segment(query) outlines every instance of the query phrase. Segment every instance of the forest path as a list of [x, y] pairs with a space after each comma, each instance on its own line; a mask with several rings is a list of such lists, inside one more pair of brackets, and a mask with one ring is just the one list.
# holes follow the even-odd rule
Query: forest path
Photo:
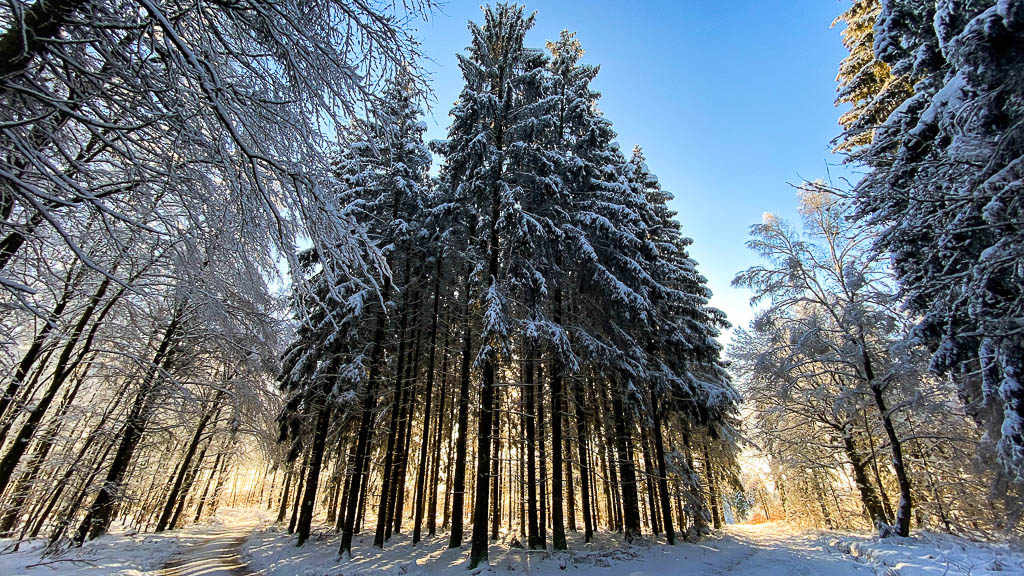
[[705, 569], [698, 572], [707, 574], [792, 576], [809, 576], [823, 574], [838, 576], [872, 575], [876, 573], [871, 566], [858, 563], [848, 556], [824, 546], [822, 534], [814, 532], [799, 532], [783, 525], [773, 524], [755, 525], [730, 525], [724, 531], [724, 537], [697, 544], [705, 551], [698, 556], [698, 561]]
[[242, 545], [248, 536], [258, 525], [257, 520], [252, 520], [228, 525], [212, 527], [195, 537], [199, 542], [176, 553], [161, 570], [155, 572], [153, 576], [257, 576], [254, 572], [250, 571], [241, 557]]

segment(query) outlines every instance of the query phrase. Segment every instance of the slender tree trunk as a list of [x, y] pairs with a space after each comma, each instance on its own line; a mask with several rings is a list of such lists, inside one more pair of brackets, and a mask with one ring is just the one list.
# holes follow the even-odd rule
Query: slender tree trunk
[[[342, 535], [338, 554], [351, 556], [353, 536], [368, 465], [373, 414], [376, 406], [378, 382], [381, 365], [387, 317], [386, 307], [382, 307], [378, 312], [372, 349], [370, 355], [370, 366], [359, 414], [359, 426], [355, 444], [354, 456], [350, 473], [349, 488], [344, 495], [347, 501], [341, 528]], [[391, 282], [386, 278], [380, 299], [386, 304], [390, 300]]]
[[[64, 291], [27, 350], [26, 350], [17, 366], [13, 377], [0, 397], [0, 420], [13, 420], [15, 414], [7, 415], [8, 410], [23, 384], [25, 379], [29, 372], [45, 351], [44, 344], [62, 316], [74, 292], [72, 282], [76, 284], [81, 278], [81, 272], [76, 276], [73, 266], [66, 274]], [[6, 432], [0, 436], [0, 446], [6, 438]], [[9, 429], [6, 424], [3, 429]]]
[[[578, 532], [577, 521], [575, 483], [573, 471], [573, 453], [570, 433], [565, 436], [564, 448], [567, 495], [568, 514], [568, 528], [574, 532]], [[566, 413], [564, 423], [570, 431], [569, 423], [570, 419], [567, 411]]]
[[544, 543], [539, 534], [537, 492], [538, 486], [536, 464], [536, 452], [535, 448], [536, 438], [535, 422], [536, 418], [536, 392], [534, 380], [533, 354], [527, 353], [524, 369], [524, 391], [526, 407], [526, 442], [527, 476], [526, 486], [527, 494], [527, 523], [528, 545], [530, 549], [544, 548]]
[[704, 464], [705, 471], [707, 478], [709, 497], [713, 526], [716, 530], [721, 529], [720, 503], [718, 497], [718, 489], [716, 483], [715, 472], [715, 468], [712, 462], [709, 448], [707, 442], [704, 442], [703, 448]]
[[497, 541], [499, 534], [501, 511], [500, 489], [501, 477], [500, 471], [501, 455], [501, 435], [500, 431], [501, 417], [500, 407], [501, 403], [500, 390], [495, 390], [496, 395], [494, 413], [491, 430], [493, 456], [491, 460], [490, 476], [491, 490], [491, 511], [490, 515], [491, 527], [491, 539]]
[[[219, 470], [220, 463], [223, 456], [223, 452], [218, 452], [216, 456], [203, 490], [198, 501], [197, 509], [193, 521], [194, 524], [200, 522], [202, 518], [202, 514], [208, 498], [210, 488], [211, 488]], [[273, 490], [273, 485], [271, 488], [271, 493]]]
[[463, 534], [463, 522], [465, 491], [466, 457], [468, 438], [468, 415], [470, 372], [470, 360], [472, 352], [472, 326], [470, 317], [469, 294], [471, 283], [468, 268], [463, 300], [463, 346], [461, 359], [459, 392], [457, 420], [458, 424], [458, 434], [456, 442], [456, 453], [452, 483], [452, 487], [449, 548], [457, 548], [461, 546]]
[[582, 505], [584, 520], [584, 543], [590, 543], [594, 532], [595, 522], [592, 516], [591, 493], [590, 487], [591, 483], [591, 467], [589, 463], [589, 450], [586, 422], [585, 398], [582, 384], [578, 383], [575, 387], [575, 411], [577, 430], [577, 452], [579, 456]]
[[155, 532], [159, 533], [167, 529], [175, 506], [180, 497], [180, 493], [193, 458], [198, 448], [207, 425], [219, 410], [219, 403], [222, 393], [218, 392], [212, 401], [211, 405], [202, 416], [186, 450], [184, 457], [178, 471], [173, 480], [173, 484], [167, 498], [156, 526]]
[[[434, 381], [441, 281], [442, 274], [441, 257], [440, 252], [436, 257], [436, 265], [434, 283], [434, 292], [429, 341], [429, 347], [424, 404], [424, 413], [420, 446], [419, 463], [417, 470], [415, 502], [414, 503], [414, 525], [412, 541], [414, 545], [420, 542], [424, 507], [424, 497], [427, 466], [427, 459], [431, 426], [432, 389]], [[433, 535], [434, 525], [432, 516], [430, 524], [429, 533]], [[432, 489], [436, 496], [436, 483]], [[436, 472], [436, 461], [434, 468]]]
[[880, 521], [884, 523], [888, 521], [884, 511], [867, 476], [864, 464], [856, 450], [852, 433], [849, 429], [844, 427], [842, 431], [845, 452], [853, 470], [855, 482], [860, 493], [862, 502], [870, 517], [872, 524], [877, 526]]
[[278, 515], [277, 514], [276, 523], [282, 523], [287, 513], [287, 505], [290, 500], [289, 497], [293, 475], [294, 463], [290, 463], [284, 480], [283, 491], [281, 498]]
[[[388, 507], [391, 500], [391, 494], [393, 479], [393, 471], [396, 453], [396, 446], [398, 439], [403, 397], [404, 375], [404, 365], [406, 354], [406, 339], [409, 305], [408, 292], [406, 292], [403, 302], [399, 331], [399, 344], [392, 407], [384, 465], [382, 472], [382, 486], [378, 506], [376, 530], [373, 545], [378, 548], [383, 548], [388, 526]], [[405, 271], [408, 279], [408, 264]]]
[[55, 366], [53, 376], [49, 385], [34, 406], [28, 417], [11, 443], [8, 451], [0, 462], [0, 493], [4, 492], [13, 477], [15, 469], [29, 446], [30, 442], [50, 405], [76, 364], [71, 362], [72, 353], [103, 297], [110, 283], [110, 278], [104, 277], [89, 303], [69, 335]]
[[544, 378], [543, 365], [539, 365], [537, 369], [536, 399], [537, 409], [537, 426], [539, 469], [539, 520], [539, 537], [542, 547], [546, 548], [548, 517], [547, 513], [548, 507], [548, 498], [547, 485], [548, 481], [545, 422], [545, 416], [543, 396], [543, 387]]
[[652, 395], [652, 412], [654, 427], [655, 456], [658, 470], [658, 479], [662, 526], [665, 532], [667, 543], [671, 545], [675, 543], [675, 533], [673, 523], [667, 476], [667, 466], [665, 454], [661, 411], [656, 395]]
[[[421, 330], [417, 327], [414, 339], [415, 345], [412, 353], [413, 359], [408, 368], [406, 379], [409, 383], [406, 392], [406, 399], [403, 410], [402, 432], [399, 438], [399, 448], [393, 495], [394, 503], [389, 510], [393, 526], [393, 533], [400, 533], [405, 510], [406, 482], [410, 452], [412, 425], [415, 413], [414, 403], [418, 395], [417, 390], [418, 372], [421, 344]], [[418, 302], [418, 296], [412, 300]], [[390, 540], [390, 533], [386, 535]]]
[[302, 497], [306, 489], [305, 479], [309, 466], [310, 454], [310, 450], [308, 449], [304, 452], [302, 464], [299, 469], [296, 491], [293, 498], [291, 514], [287, 531], [290, 535], [295, 532], [298, 518], [298, 512], [302, 501]]
[[325, 399], [325, 405], [318, 409], [312, 442], [310, 448], [310, 460], [305, 481], [306, 488], [303, 495], [297, 529], [298, 535], [297, 546], [301, 547], [310, 536], [311, 526], [322, 464], [331, 417], [331, 406]]
[[[567, 550], [567, 545], [565, 531], [563, 511], [564, 502], [562, 476], [564, 467], [562, 449], [563, 442], [562, 433], [562, 378], [557, 360], [551, 371], [550, 397], [551, 407], [550, 417], [552, 436], [551, 444], [552, 460], [552, 485], [551, 496], [552, 544], [554, 550]], [[560, 293], [556, 296], [557, 308], [560, 308]], [[556, 311], [555, 322], [560, 322], [560, 314]]]
[[616, 392], [612, 394], [613, 411], [615, 423], [615, 446], [619, 462], [623, 517], [624, 535], [627, 542], [631, 542], [641, 535], [641, 523], [639, 511], [635, 469], [629, 443], [628, 432], [633, 426], [627, 424], [622, 401], [624, 391], [620, 393]]
[[196, 458], [195, 463], [185, 480], [177, 506], [170, 520], [169, 526], [171, 530], [179, 527], [179, 520], [187, 502], [190, 491], [201, 469], [207, 451], [213, 440], [213, 434], [211, 433], [208, 438], [206, 443]]
[[641, 435], [642, 451], [647, 499], [647, 505], [650, 525], [652, 533], [656, 535], [660, 534], [660, 525], [658, 515], [657, 490], [655, 484], [655, 477], [650, 448], [649, 437], [646, 430], [641, 429]]
[[862, 354], [864, 375], [871, 391], [888, 437], [892, 454], [892, 462], [900, 490], [900, 499], [897, 512], [896, 525], [897, 534], [903, 537], [909, 536], [912, 502], [911, 484], [904, 460], [901, 440], [897, 434], [888, 408], [883, 393], [882, 385], [876, 380], [870, 355], [862, 335], [859, 342]]
[[73, 538], [74, 543], [79, 546], [87, 539], [92, 539], [106, 532], [112, 519], [112, 514], [119, 498], [123, 479], [132, 459], [136, 447], [143, 434], [149, 416], [151, 399], [161, 371], [171, 358], [171, 345], [175, 337], [183, 311], [180, 308], [176, 310], [162, 336], [161, 342], [139, 389], [130, 411], [113, 461], [102, 486]]
[[[440, 471], [440, 463], [442, 435], [446, 428], [446, 403], [448, 383], [447, 377], [448, 363], [448, 349], [450, 330], [450, 312], [446, 314], [445, 335], [442, 347], [441, 382], [437, 413], [435, 437], [431, 463], [430, 479], [428, 484], [430, 488], [430, 496], [427, 514], [428, 536], [436, 535], [439, 475]], [[449, 476], [445, 482], [450, 485], [451, 480]]]

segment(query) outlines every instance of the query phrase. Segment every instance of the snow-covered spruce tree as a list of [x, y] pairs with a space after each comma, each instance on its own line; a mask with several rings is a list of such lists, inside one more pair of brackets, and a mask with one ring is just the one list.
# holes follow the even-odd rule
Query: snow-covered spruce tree
[[[644, 223], [649, 254], [647, 267], [653, 280], [651, 297], [655, 318], [645, 344], [649, 357], [648, 379], [645, 383], [646, 415], [653, 425], [663, 522], [668, 540], [672, 544], [674, 537], [665, 471], [666, 467], [663, 437], [663, 420], [667, 417], [679, 418], [683, 426], [699, 426], [707, 429], [708, 441], [714, 441], [721, 463], [732, 470], [738, 453], [736, 420], [739, 398], [721, 361], [721, 347], [716, 340], [720, 329], [728, 326], [724, 313], [708, 305], [711, 293], [686, 248], [693, 242], [683, 235], [675, 213], [666, 205], [673, 196], [662, 188], [647, 166], [641, 149], [636, 147], [629, 162], [628, 180], [632, 189], [643, 196], [640, 215]], [[708, 482], [713, 485], [713, 477], [706, 473]]]
[[881, 0], [853, 0], [850, 7], [833, 22], [833, 26], [840, 22], [846, 25], [842, 33], [842, 42], [850, 53], [840, 64], [837, 76], [838, 94], [835, 105], [850, 104], [850, 109], [839, 118], [845, 132], [836, 140], [837, 150], [848, 152], [855, 157], [859, 148], [871, 143], [876, 127], [882, 125], [891, 113], [911, 94], [911, 84], [905, 75], [894, 75], [888, 64], [876, 58], [874, 52], [874, 26], [881, 9]]
[[[285, 356], [281, 384], [291, 397], [282, 416], [282, 437], [291, 437], [296, 444], [289, 456], [296, 459], [302, 447], [302, 422], [311, 418], [315, 421], [300, 516], [297, 522], [300, 546], [308, 536], [319, 475], [332, 411], [339, 415], [338, 421], [359, 420], [354, 456], [348, 482], [355, 495], [365, 489], [371, 420], [386, 372], [383, 357], [390, 307], [394, 307], [394, 294], [408, 283], [408, 273], [385, 278], [383, 286], [375, 287], [369, 279], [340, 282], [324, 271], [331, 266], [323, 262], [325, 256], [314, 248], [307, 253], [310, 294], [295, 290], [295, 307], [300, 326]], [[342, 134], [344, 149], [336, 165], [339, 203], [348, 206], [346, 217], [365, 226], [390, 267], [408, 270], [410, 261], [418, 256], [415, 245], [431, 156], [423, 142], [424, 125], [413, 86], [397, 81], [391, 83], [369, 119], [356, 122]], [[351, 533], [354, 517], [351, 507], [341, 512], [341, 528], [344, 536]], [[398, 411], [398, 392], [392, 410]], [[350, 492], [348, 503], [356, 502]]]
[[[481, 372], [481, 391], [472, 538], [471, 567], [487, 561], [490, 470], [492, 454], [495, 382], [500, 357], [507, 351], [510, 325], [507, 307], [508, 278], [500, 255], [512, 237], [513, 228], [525, 221], [523, 203], [529, 194], [540, 194], [537, 162], [541, 155], [543, 113], [538, 108], [544, 106], [542, 88], [545, 59], [540, 51], [528, 49], [523, 44], [526, 32], [532, 27], [534, 18], [517, 5], [499, 4], [494, 8], [484, 7], [484, 25], [468, 24], [472, 38], [468, 55], [458, 57], [466, 84], [452, 113], [453, 121], [444, 150], [446, 180], [474, 206], [479, 218], [480, 244], [483, 250], [483, 263], [474, 273], [480, 275], [478, 302], [482, 309], [480, 345], [474, 364]], [[461, 512], [455, 509], [452, 516], [457, 517]]]
[[875, 131], [874, 139], [856, 158], [872, 170], [856, 188], [858, 212], [872, 224], [882, 228], [876, 247], [891, 256], [904, 300], [912, 313], [922, 316], [915, 334], [934, 351], [932, 368], [955, 376], [976, 417], [987, 425], [990, 438], [996, 442], [998, 457], [1013, 478], [1024, 479], [1024, 341], [1021, 336], [1024, 245], [1021, 207], [1024, 100], [1024, 6], [1020, 2], [892, 0], [884, 3], [874, 30], [876, 58], [890, 67], [893, 75], [912, 78], [914, 92]]
[[[889, 291], [888, 271], [868, 249], [873, 235], [869, 227], [847, 223], [850, 207], [823, 184], [809, 183], [802, 188], [800, 209], [804, 222], [805, 240], [775, 216], [768, 215], [763, 223], [753, 227], [748, 247], [767, 261], [764, 265], [752, 267], [737, 275], [733, 284], [750, 288], [755, 294], [752, 302], [767, 299], [769, 306], [760, 322], [781, 321], [799, 345], [793, 351], [800, 355], [806, 355], [845, 378], [847, 387], [857, 389], [871, 398], [888, 440], [893, 470], [898, 480], [900, 496], [894, 529], [903, 537], [909, 533], [912, 499], [911, 482], [902, 439], [896, 428], [895, 410], [890, 408], [892, 390], [904, 371], [899, 359], [892, 354], [893, 345], [900, 341], [903, 318], [894, 311], [896, 296]], [[786, 363], [800, 363], [799, 359], [786, 359]]]

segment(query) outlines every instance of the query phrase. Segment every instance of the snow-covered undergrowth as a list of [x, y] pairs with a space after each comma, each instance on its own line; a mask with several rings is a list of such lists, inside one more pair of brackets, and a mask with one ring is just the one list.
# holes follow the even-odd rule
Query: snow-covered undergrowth
[[112, 533], [86, 543], [80, 548], [73, 548], [55, 555], [44, 556], [45, 539], [23, 541], [16, 552], [11, 552], [15, 541], [8, 539], [0, 539], [0, 574], [7, 576], [21, 576], [37, 574], [87, 576], [136, 576], [161, 567], [177, 550], [194, 542], [193, 529], [156, 534]]
[[16, 540], [0, 538], [0, 576], [33, 576], [38, 575], [61, 576], [140, 576], [149, 574], [164, 566], [170, 558], [180, 551], [203, 540], [208, 531], [226, 526], [254, 524], [262, 519], [258, 514], [247, 510], [224, 509], [219, 511], [216, 518], [178, 530], [168, 531], [158, 534], [138, 534], [115, 525], [111, 533], [86, 543], [80, 548], [73, 548], [54, 555], [44, 555], [46, 539], [22, 541], [13, 552]]
[[467, 573], [468, 544], [459, 550], [448, 550], [446, 537], [428, 538], [413, 548], [409, 534], [395, 535], [383, 551], [372, 548], [372, 533], [356, 536], [354, 542], [355, 558], [350, 561], [337, 558], [338, 538], [331, 530], [319, 530], [303, 548], [295, 548], [295, 539], [279, 527], [264, 528], [253, 533], [243, 547], [243, 557], [253, 571], [265, 576], [374, 576], [496, 574], [516, 573], [550, 575], [585, 571], [588, 576], [651, 576], [672, 575], [679, 576], [766, 575], [770, 576], [826, 574], [830, 576], [871, 575], [873, 570], [824, 545], [819, 534], [795, 534], [787, 527], [776, 525], [729, 527], [724, 535], [695, 544], [682, 543], [669, 547], [661, 541], [623, 547], [618, 535], [598, 534], [591, 544], [584, 544], [579, 534], [569, 533], [570, 551], [558, 554], [510, 547], [505, 543], [496, 543], [490, 547], [490, 565]]
[[907, 576], [936, 576], [960, 574], [968, 574], [974, 576], [990, 574], [1024, 574], [1024, 555], [1007, 545], [976, 542], [950, 535], [919, 532], [908, 538], [892, 537], [882, 539], [866, 536], [846, 535], [830, 538], [829, 545], [837, 550], [875, 567], [877, 574]]

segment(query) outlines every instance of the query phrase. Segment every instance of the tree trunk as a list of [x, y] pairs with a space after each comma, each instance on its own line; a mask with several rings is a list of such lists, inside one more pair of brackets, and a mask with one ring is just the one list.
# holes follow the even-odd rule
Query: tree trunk
[[864, 375], [871, 391], [888, 437], [892, 454], [892, 464], [897, 477], [900, 493], [900, 499], [897, 512], [896, 525], [897, 534], [903, 537], [909, 536], [912, 503], [911, 484], [906, 468], [902, 451], [902, 444], [897, 434], [888, 408], [885, 401], [881, 384], [877, 382], [873, 369], [872, 362], [863, 335], [859, 343], [861, 347]]
[[622, 502], [624, 535], [626, 542], [630, 543], [641, 535], [640, 516], [639, 511], [635, 469], [631, 452], [629, 439], [627, 435], [632, 426], [627, 424], [623, 408], [622, 397], [626, 391], [617, 391], [612, 393], [612, 400], [615, 425], [615, 446], [618, 458]]
[[[430, 494], [427, 516], [428, 535], [433, 537], [436, 533], [438, 494], [442, 435], [446, 428], [446, 405], [448, 382], [447, 378], [448, 362], [448, 349], [450, 330], [450, 311], [446, 316], [446, 323], [445, 336], [442, 348], [441, 381], [437, 413], [434, 447], [431, 459], [431, 468], [429, 484]], [[451, 479], [447, 478], [445, 483], [450, 484]]]
[[173, 484], [163, 507], [155, 529], [158, 534], [168, 528], [171, 516], [179, 498], [181, 489], [190, 468], [191, 462], [197, 450], [208, 423], [219, 410], [219, 401], [223, 392], [218, 392], [212, 401], [211, 405], [202, 416], [194, 433], [188, 445], [180, 467], [173, 480]]
[[855, 482], [860, 493], [862, 502], [870, 517], [872, 523], [875, 527], [880, 523], [887, 523], [888, 519], [875, 493], [874, 489], [867, 476], [864, 464], [856, 450], [852, 434], [848, 428], [843, 428], [842, 433], [845, 452], [853, 470]]
[[178, 307], [161, 338], [161, 342], [135, 398], [122, 433], [117, 451], [103, 484], [73, 538], [74, 543], [79, 547], [87, 539], [92, 539], [106, 532], [112, 520], [112, 514], [119, 498], [123, 480], [129, 466], [136, 447], [143, 434], [149, 416], [151, 396], [161, 371], [171, 359], [171, 345], [177, 331], [184, 310]]
[[581, 486], [581, 494], [584, 522], [584, 543], [589, 543], [593, 536], [595, 523], [592, 515], [591, 492], [591, 468], [589, 462], [589, 450], [587, 435], [585, 401], [583, 386], [578, 382], [575, 387], [575, 413], [577, 429], [577, 452], [580, 464], [579, 471]]
[[461, 547], [463, 534], [463, 520], [465, 491], [466, 457], [468, 438], [468, 415], [470, 372], [470, 359], [472, 352], [472, 326], [470, 317], [469, 294], [471, 283], [467, 269], [467, 280], [464, 288], [463, 317], [463, 346], [461, 360], [457, 422], [458, 426], [458, 434], [456, 442], [456, 454], [452, 482], [449, 549]]
[[658, 472], [658, 479], [662, 526], [665, 532], [667, 543], [671, 545], [675, 543], [675, 534], [673, 522], [667, 476], [667, 465], [665, 455], [662, 421], [659, 403], [656, 395], [652, 395], [652, 411], [654, 426], [654, 443]]
[[305, 481], [306, 488], [302, 497], [300, 513], [297, 528], [298, 535], [297, 546], [301, 547], [310, 536], [311, 526], [322, 464], [331, 417], [331, 407], [326, 398], [325, 405], [318, 409], [312, 442], [310, 448], [310, 460]]
[[[565, 532], [563, 510], [564, 502], [562, 476], [564, 467], [562, 449], [562, 378], [557, 360], [551, 370], [550, 399], [551, 405], [550, 416], [552, 437], [551, 441], [552, 463], [551, 515], [552, 525], [552, 544], [554, 550], [567, 550], [567, 544]], [[555, 319], [556, 323], [560, 321], [560, 315], [556, 312]], [[560, 302], [560, 294], [556, 298]]]
[[[414, 525], [412, 541], [414, 545], [420, 542], [424, 507], [424, 497], [427, 466], [427, 459], [431, 426], [432, 391], [434, 380], [441, 280], [442, 272], [440, 252], [436, 257], [433, 305], [431, 320], [424, 406], [424, 413], [418, 466], [417, 471], [415, 500], [414, 505]], [[433, 535], [433, 518], [431, 518], [429, 534]], [[433, 489], [436, 496], [436, 484]]]
[[304, 452], [302, 464], [299, 469], [298, 484], [293, 498], [291, 515], [287, 531], [290, 534], [294, 533], [297, 524], [298, 512], [306, 486], [305, 481], [306, 477], [305, 475], [309, 467], [310, 452], [308, 449]]
[[491, 430], [493, 456], [491, 460], [490, 476], [491, 490], [491, 510], [490, 514], [491, 530], [491, 540], [497, 540], [499, 535], [501, 512], [500, 487], [501, 475], [500, 470], [501, 442], [500, 423], [501, 425], [500, 408], [501, 402], [500, 391], [496, 389], [495, 407]]

